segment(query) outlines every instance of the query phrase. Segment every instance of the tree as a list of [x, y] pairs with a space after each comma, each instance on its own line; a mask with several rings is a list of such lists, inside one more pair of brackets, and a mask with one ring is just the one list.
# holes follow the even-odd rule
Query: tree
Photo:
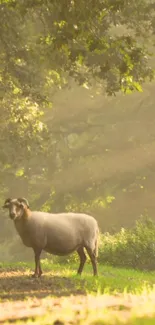
[[145, 0], [140, 1], [109, 0], [105, 1], [99, 0], [95, 2], [91, 0], [87, 1], [82, 0], [78, 1], [65, 0], [60, 2], [48, 0], [43, 2], [39, 0], [11, 0], [9, 1], [1, 1], [0, 15], [1, 27], [1, 58], [3, 65], [2, 76], [2, 85], [6, 88], [6, 80], [8, 80], [7, 86], [13, 90], [21, 92], [23, 96], [31, 96], [35, 101], [46, 100], [51, 101], [50, 93], [53, 86], [68, 83], [68, 76], [75, 78], [80, 84], [90, 85], [94, 85], [94, 78], [101, 87], [105, 86], [106, 92], [111, 95], [120, 90], [126, 91], [141, 90], [141, 85], [147, 78], [152, 79], [153, 75], [153, 71], [149, 64], [149, 41], [154, 33], [155, 26], [154, 5], [151, 1]]
[[[100, 155], [103, 148], [97, 146], [99, 137], [103, 138], [103, 123], [98, 120], [104, 118], [101, 111], [97, 117], [95, 111], [91, 116], [87, 110], [76, 122], [74, 116], [70, 116], [70, 123], [59, 115], [57, 121], [52, 119], [54, 115], [51, 109], [54, 94], [57, 89], [67, 88], [73, 79], [82, 86], [96, 90], [111, 95], [116, 94], [120, 91], [127, 93], [137, 90], [141, 92], [144, 81], [153, 79], [153, 69], [150, 62], [155, 26], [155, 6], [153, 2], [146, 0], [129, 1], [121, 0], [108, 0], [104, 1], [64, 0], [59, 2], [55, 0], [0, 0], [0, 7], [0, 118], [1, 123], [0, 136], [0, 150], [1, 204], [7, 195], [20, 195], [28, 196], [34, 206], [48, 210], [52, 207], [54, 211], [65, 209], [89, 209], [97, 206], [102, 207], [108, 205], [114, 198], [110, 191], [106, 193], [101, 178], [96, 169], [99, 165], [89, 163]], [[108, 180], [108, 187], [114, 188], [113, 180]], [[81, 165], [86, 165], [81, 174]], [[68, 182], [66, 187], [66, 179], [65, 172], [68, 176]], [[81, 186], [79, 180], [82, 174]], [[106, 198], [102, 200], [103, 193]], [[92, 176], [91, 167], [94, 172]], [[48, 123], [49, 115], [51, 119]]]

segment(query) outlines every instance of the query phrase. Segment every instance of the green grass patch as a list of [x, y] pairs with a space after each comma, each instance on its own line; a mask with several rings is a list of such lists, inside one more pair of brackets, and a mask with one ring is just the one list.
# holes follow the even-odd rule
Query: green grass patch
[[[47, 260], [42, 260], [42, 268], [44, 273], [40, 279], [31, 280], [31, 273], [33, 273], [34, 263], [25, 263], [21, 262], [17, 263], [0, 263], [0, 274], [3, 274], [3, 281], [8, 280], [13, 281], [12, 285], [16, 285], [15, 281], [17, 278], [17, 283], [23, 281], [29, 281], [29, 284], [35, 283], [39, 283], [39, 285], [48, 283], [56, 281], [59, 288], [62, 284], [62, 294], [64, 290], [63, 282], [68, 281], [67, 283], [71, 285], [67, 289], [69, 294], [74, 290], [80, 290], [84, 294], [95, 294], [99, 293], [101, 294], [108, 293], [112, 294], [117, 293], [123, 293], [125, 292], [135, 294], [133, 293], [139, 294], [146, 290], [148, 291], [154, 289], [155, 279], [155, 271], [141, 271], [133, 269], [115, 268], [111, 266], [104, 265], [98, 264], [99, 272], [99, 276], [95, 278], [92, 274], [92, 268], [90, 264], [86, 264], [83, 271], [82, 276], [77, 275], [77, 264], [55, 264]], [[57, 296], [57, 291], [51, 291], [51, 296]], [[58, 295], [60, 295], [59, 291]]]
[[71, 324], [82, 325], [86, 324], [90, 325], [117, 324], [133, 324], [138, 325], [145, 324], [152, 325], [155, 320], [155, 289], [154, 285], [155, 279], [155, 272], [144, 272], [133, 269], [123, 269], [99, 264], [99, 274], [98, 278], [92, 277], [92, 269], [90, 264], [85, 265], [84, 271], [81, 277], [76, 274], [77, 268], [77, 264], [55, 264], [46, 259], [42, 261], [43, 276], [39, 279], [32, 279], [31, 276], [34, 267], [34, 263], [0, 263], [0, 325], [11, 322], [21, 324], [25, 323], [28, 324], [41, 324], [45, 325], [52, 324], [56, 325]]

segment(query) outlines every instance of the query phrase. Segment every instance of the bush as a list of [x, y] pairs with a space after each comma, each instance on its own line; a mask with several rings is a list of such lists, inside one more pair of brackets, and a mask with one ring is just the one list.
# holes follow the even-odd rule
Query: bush
[[99, 252], [99, 257], [98, 259], [100, 263], [107, 263], [113, 266], [123, 267], [130, 268], [135, 268], [143, 270], [155, 270], [155, 223], [150, 219], [144, 217], [137, 221], [134, 228], [129, 230], [122, 228], [120, 232], [116, 234], [112, 235], [108, 233], [101, 235], [101, 240]]
[[[136, 223], [135, 227], [131, 229], [126, 229], [122, 228], [119, 232], [113, 235], [108, 233], [100, 234], [99, 247], [99, 254], [98, 259], [99, 263], [105, 264], [109, 264], [113, 266], [120, 267], [133, 268], [143, 270], [155, 270], [155, 224], [152, 220], [147, 217], [141, 217]], [[53, 262], [64, 263], [79, 263], [79, 256], [75, 253], [71, 255], [63, 257], [52, 256]], [[88, 257], [88, 262], [90, 262]]]
[[[108, 233], [102, 234], [100, 235], [99, 246], [99, 255], [98, 259], [99, 263], [105, 264], [109, 264], [113, 266], [130, 268], [134, 268], [144, 270], [155, 270], [155, 224], [150, 218], [144, 217], [137, 221], [135, 227], [131, 229], [126, 229], [122, 228], [120, 232], [112, 235]], [[0, 248], [0, 260], [4, 262], [5, 261], [25, 261], [34, 260], [33, 252], [31, 248], [27, 248], [22, 244], [18, 235], [11, 241], [1, 243]], [[74, 263], [79, 264], [79, 258], [77, 253], [62, 257], [52, 255], [42, 252], [41, 258], [46, 260], [46, 258], [54, 263], [65, 264], [70, 264]], [[90, 260], [88, 257], [87, 264]]]

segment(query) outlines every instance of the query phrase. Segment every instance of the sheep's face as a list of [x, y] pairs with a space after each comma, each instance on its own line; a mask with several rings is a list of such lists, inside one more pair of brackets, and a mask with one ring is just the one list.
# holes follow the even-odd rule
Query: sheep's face
[[4, 204], [3, 208], [8, 208], [9, 210], [9, 215], [11, 219], [15, 221], [16, 220], [21, 218], [23, 214], [24, 210], [24, 203], [19, 202], [17, 199], [7, 199]]

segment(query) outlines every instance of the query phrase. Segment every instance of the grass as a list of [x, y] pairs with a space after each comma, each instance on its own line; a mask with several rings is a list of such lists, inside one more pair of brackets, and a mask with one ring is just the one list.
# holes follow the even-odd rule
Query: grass
[[42, 264], [44, 274], [41, 279], [32, 279], [30, 276], [33, 270], [34, 265], [29, 263], [0, 263], [0, 324], [9, 323], [10, 321], [14, 323], [23, 324], [23, 321], [28, 324], [41, 324], [45, 325], [50, 324], [58, 325], [69, 324], [75, 324], [80, 325], [89, 324], [93, 325], [112, 324], [154, 324], [155, 320], [155, 272], [143, 272], [110, 267], [110, 266], [99, 265], [99, 278], [93, 278], [92, 273], [91, 264], [86, 264], [82, 277], [76, 275], [77, 265], [63, 265], [53, 264], [43, 259]]

